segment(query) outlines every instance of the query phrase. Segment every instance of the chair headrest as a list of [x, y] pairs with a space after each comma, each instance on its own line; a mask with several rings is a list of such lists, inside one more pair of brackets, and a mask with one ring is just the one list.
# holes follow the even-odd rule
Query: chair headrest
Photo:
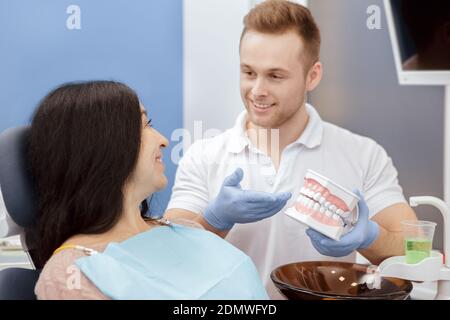
[[4, 209], [11, 219], [19, 226], [24, 228], [29, 227], [36, 221], [37, 215], [37, 195], [33, 179], [29, 170], [29, 166], [27, 150], [30, 129], [29, 125], [5, 130], [0, 135], [0, 186], [5, 208], [0, 208], [0, 211]]

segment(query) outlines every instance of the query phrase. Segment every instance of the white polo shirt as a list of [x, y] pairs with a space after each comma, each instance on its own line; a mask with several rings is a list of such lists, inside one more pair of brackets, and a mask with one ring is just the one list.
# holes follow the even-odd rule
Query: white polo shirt
[[[312, 106], [307, 104], [309, 120], [303, 134], [283, 151], [278, 171], [276, 171], [270, 157], [262, 153], [253, 146], [247, 136], [245, 128], [247, 115], [246, 110], [240, 114], [234, 127], [213, 138], [197, 141], [187, 150], [178, 167], [172, 195], [167, 209], [182, 208], [199, 214], [203, 212], [208, 203], [216, 197], [226, 176], [230, 175], [239, 165], [244, 172], [242, 188], [256, 191], [275, 192], [290, 191], [293, 195], [287, 206], [292, 205], [299, 193], [307, 169], [311, 169], [331, 179], [350, 190], [357, 188], [362, 191], [372, 216], [390, 205], [406, 202], [397, 178], [397, 172], [385, 150], [373, 140], [353, 133], [347, 130], [321, 120], [320, 116]], [[303, 225], [282, 213], [284, 210], [270, 218], [252, 224], [236, 224], [225, 238], [251, 257], [256, 265], [271, 298], [276, 299], [281, 297], [270, 279], [270, 273], [278, 266], [289, 263], [310, 260], [332, 260], [355, 261], [355, 253], [343, 258], [334, 258], [320, 255], [313, 247]]]

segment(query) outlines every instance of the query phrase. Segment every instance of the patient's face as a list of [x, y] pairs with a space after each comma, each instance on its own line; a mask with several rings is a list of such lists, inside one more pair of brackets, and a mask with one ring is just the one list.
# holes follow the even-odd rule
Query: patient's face
[[133, 175], [133, 183], [137, 188], [139, 190], [140, 196], [147, 197], [152, 193], [162, 189], [167, 186], [167, 179], [164, 173], [164, 165], [162, 161], [162, 149], [168, 145], [168, 142], [166, 138], [153, 128], [152, 128], [144, 108], [141, 105], [142, 119], [142, 129], [141, 146], [137, 165]]

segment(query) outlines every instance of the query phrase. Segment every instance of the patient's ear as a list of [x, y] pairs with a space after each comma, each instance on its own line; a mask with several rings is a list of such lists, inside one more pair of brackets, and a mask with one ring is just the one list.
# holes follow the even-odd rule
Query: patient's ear
[[306, 89], [307, 91], [311, 91], [315, 89], [320, 82], [322, 78], [323, 70], [321, 62], [316, 62], [311, 68], [308, 73], [307, 75], [306, 82]]

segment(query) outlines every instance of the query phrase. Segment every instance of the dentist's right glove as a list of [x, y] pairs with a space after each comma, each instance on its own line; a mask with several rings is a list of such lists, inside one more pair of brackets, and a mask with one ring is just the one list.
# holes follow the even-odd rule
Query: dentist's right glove
[[378, 238], [380, 230], [379, 224], [369, 219], [369, 209], [362, 194], [357, 190], [353, 191], [362, 199], [358, 202], [359, 214], [358, 221], [352, 230], [341, 238], [340, 241], [333, 240], [310, 228], [306, 230], [307, 235], [309, 236], [313, 245], [316, 249], [319, 252], [323, 255], [337, 257], [342, 257], [351, 254], [354, 250], [367, 248]]
[[288, 191], [274, 194], [263, 192], [257, 192], [246, 190], [242, 190], [240, 183], [243, 177], [243, 170], [239, 168], [229, 176], [225, 178], [218, 196], [208, 205], [204, 212], [204, 218], [210, 225], [219, 230], [228, 230], [232, 228], [235, 223], [249, 223], [258, 221], [269, 217], [280, 211], [286, 204], [291, 195]]

